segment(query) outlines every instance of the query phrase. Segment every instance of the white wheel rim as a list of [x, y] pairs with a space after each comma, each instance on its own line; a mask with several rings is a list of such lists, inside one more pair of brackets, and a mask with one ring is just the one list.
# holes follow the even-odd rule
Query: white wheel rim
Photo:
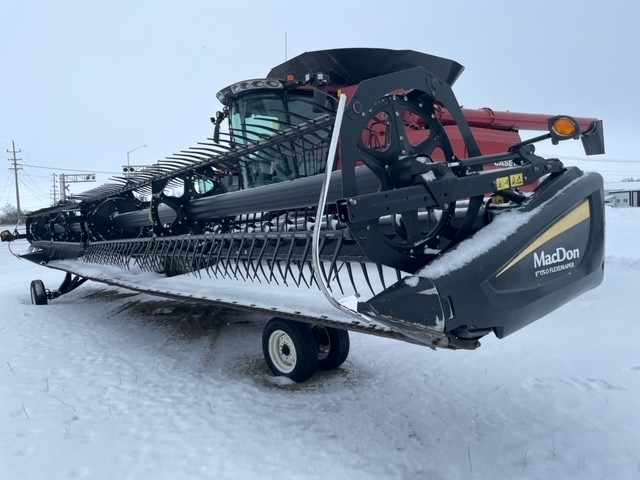
[[271, 360], [277, 369], [282, 373], [287, 374], [293, 371], [297, 362], [297, 356], [294, 344], [290, 336], [285, 332], [281, 330], [276, 330], [269, 336], [268, 347], [269, 355]]

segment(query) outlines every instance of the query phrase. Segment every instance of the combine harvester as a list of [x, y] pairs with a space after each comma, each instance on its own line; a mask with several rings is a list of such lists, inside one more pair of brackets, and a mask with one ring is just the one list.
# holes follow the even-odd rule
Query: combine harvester
[[[39, 279], [31, 283], [32, 302], [39, 306], [77, 288], [88, 279], [168, 298], [198, 300], [232, 308], [255, 311], [273, 317], [263, 329], [263, 351], [271, 372], [303, 382], [319, 368], [332, 370], [344, 362], [349, 352], [349, 330], [384, 336], [436, 348], [476, 349], [480, 338], [492, 332], [501, 339], [601, 283], [604, 263], [604, 218], [602, 177], [535, 154], [534, 143], [550, 139], [552, 143], [580, 138], [587, 155], [604, 153], [603, 126], [598, 119], [461, 109], [451, 87], [464, 68], [454, 61], [408, 50], [340, 49], [305, 53], [272, 69], [265, 78], [243, 81], [222, 89], [216, 96], [223, 106], [213, 119], [214, 137], [160, 161], [146, 170], [72, 197], [70, 202], [28, 214], [25, 233], [2, 231], [4, 242], [26, 237], [31, 246], [21, 258], [67, 273], [58, 290], [48, 290]], [[541, 135], [523, 142], [518, 130], [543, 130]]]

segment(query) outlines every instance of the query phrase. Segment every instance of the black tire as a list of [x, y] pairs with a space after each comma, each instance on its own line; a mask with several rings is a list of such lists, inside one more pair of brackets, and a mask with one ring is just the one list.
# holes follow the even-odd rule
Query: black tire
[[272, 373], [277, 376], [285, 376], [296, 382], [302, 382], [308, 379], [317, 371], [318, 359], [316, 343], [310, 327], [306, 324], [279, 318], [273, 318], [268, 322], [263, 331], [262, 340], [263, 353], [267, 364]]
[[345, 362], [349, 354], [350, 344], [349, 335], [347, 330], [318, 326], [312, 326], [312, 331], [316, 342], [318, 361], [318, 368], [322, 370], [331, 370], [337, 368]]
[[30, 289], [31, 299], [33, 305], [46, 305], [48, 302], [46, 290], [44, 284], [41, 280], [33, 280], [30, 285]]

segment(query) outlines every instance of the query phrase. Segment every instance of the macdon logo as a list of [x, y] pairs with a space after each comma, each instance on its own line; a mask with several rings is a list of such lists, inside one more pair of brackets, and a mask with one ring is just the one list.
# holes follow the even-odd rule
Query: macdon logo
[[543, 250], [539, 254], [534, 251], [534, 268], [538, 268], [544, 266], [552, 265], [566, 261], [569, 261], [580, 258], [580, 250], [577, 248], [569, 250], [563, 247], [558, 247], [552, 254], [546, 254]]

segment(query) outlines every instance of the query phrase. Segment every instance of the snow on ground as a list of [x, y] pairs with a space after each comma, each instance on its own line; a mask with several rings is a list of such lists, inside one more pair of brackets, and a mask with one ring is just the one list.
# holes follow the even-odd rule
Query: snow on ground
[[28, 282], [39, 277], [52, 289], [62, 280], [62, 273], [12, 258], [4, 244], [0, 249], [0, 433], [0, 479], [267, 479], [271, 478], [392, 479], [640, 479], [640, 328], [635, 311], [640, 280], [640, 209], [607, 209], [607, 260], [603, 285], [506, 339], [487, 338], [476, 352], [431, 351], [427, 348], [355, 333], [349, 359], [338, 371], [319, 374], [304, 384], [280, 383], [270, 376], [262, 358], [260, 338], [265, 317], [157, 299], [91, 283], [42, 307], [30, 305]]

